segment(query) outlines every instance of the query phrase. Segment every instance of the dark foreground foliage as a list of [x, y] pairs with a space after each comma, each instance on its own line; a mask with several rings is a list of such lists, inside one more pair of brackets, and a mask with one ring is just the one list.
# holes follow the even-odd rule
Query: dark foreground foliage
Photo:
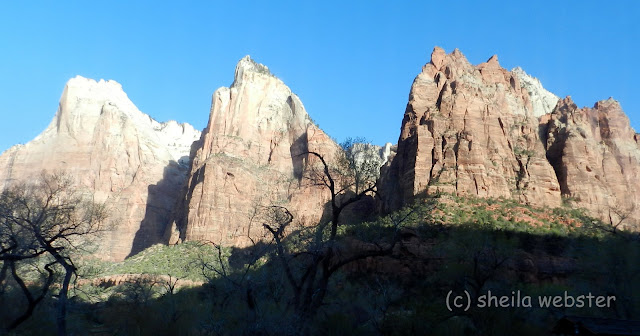
[[[391, 235], [400, 234], [401, 239], [390, 255], [359, 260], [340, 269], [331, 277], [323, 303], [311, 319], [302, 319], [295, 311], [294, 296], [273, 242], [258, 243], [246, 249], [227, 248], [204, 243], [187, 243], [177, 246], [157, 246], [119, 264], [85, 263], [83, 268], [95, 270], [92, 277], [103, 277], [109, 273], [147, 273], [142, 277], [131, 277], [119, 284], [78, 280], [68, 296], [68, 334], [82, 335], [455, 335], [549, 335], [554, 323], [564, 315], [574, 315], [630, 319], [640, 317], [640, 242], [636, 234], [614, 230], [572, 208], [538, 209], [503, 200], [444, 197], [423, 200], [414, 206], [371, 222], [352, 226], [348, 223], [339, 226], [336, 241], [345, 257], [357, 250], [370, 249], [389, 241]], [[38, 307], [31, 318], [14, 331], [15, 335], [55, 335], [56, 288]], [[613, 296], [617, 299], [608, 307], [538, 307], [538, 296], [561, 295], [565, 293], [574, 297], [587, 294]], [[308, 232], [300, 228], [283, 241], [292, 254], [309, 252], [305, 247], [314, 236], [331, 232]], [[22, 307], [24, 303], [16, 286], [10, 282], [1, 288], [0, 303], [2, 307]], [[493, 296], [509, 296], [509, 307], [480, 307], [479, 302], [490, 290]], [[447, 295], [467, 295], [473, 301], [469, 309], [447, 309]], [[532, 297], [532, 307], [517, 306], [517, 292]], [[19, 309], [2, 309], [0, 324], [8, 323]], [[189, 286], [180, 286], [176, 279], [192, 281]], [[30, 281], [36, 288], [39, 280], [35, 278]], [[291, 272], [304, 272], [292, 266]], [[399, 229], [397, 218], [404, 218]]]

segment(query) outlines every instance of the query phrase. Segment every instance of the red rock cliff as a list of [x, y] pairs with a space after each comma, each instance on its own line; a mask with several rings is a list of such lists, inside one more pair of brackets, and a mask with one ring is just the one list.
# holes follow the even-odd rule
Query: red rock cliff
[[613, 225], [637, 229], [640, 222], [640, 147], [637, 141], [638, 136], [630, 126], [628, 119], [617, 102], [613, 99], [597, 102], [593, 108], [578, 108], [568, 96], [560, 101], [552, 113], [541, 120], [541, 128], [546, 140], [547, 157], [556, 170], [562, 193], [571, 199], [576, 206], [586, 208], [592, 214]]
[[436, 46], [428, 62], [413, 82], [403, 120], [396, 155], [383, 171], [381, 189], [384, 210], [393, 210], [411, 201], [416, 194], [441, 191], [483, 197], [505, 197], [540, 206], [560, 206], [563, 197], [609, 223], [637, 229], [640, 222], [640, 158], [639, 135], [634, 132], [619, 104], [611, 99], [599, 102], [592, 108], [579, 108], [568, 98], [561, 100], [542, 88], [541, 84], [518, 68], [508, 71], [501, 67], [495, 55], [486, 62], [473, 67], [458, 50], [448, 54]]
[[382, 189], [386, 209], [394, 209], [408, 202], [417, 194], [424, 192], [429, 194], [439, 191], [484, 197], [506, 197], [537, 205], [557, 206], [561, 204], [561, 192], [553, 168], [546, 159], [544, 146], [538, 135], [538, 116], [546, 111], [543, 103], [551, 94], [538, 90], [528, 83], [535, 81], [519, 70], [507, 71], [501, 67], [496, 56], [477, 66], [471, 65], [460, 51], [456, 50], [449, 55], [436, 46], [430, 60], [414, 80], [404, 116], [396, 155], [384, 175]]
[[300, 100], [282, 81], [271, 75], [266, 66], [256, 63], [247, 56], [237, 64], [233, 85], [229, 88], [219, 88], [213, 95], [209, 122], [192, 154], [193, 159], [189, 182], [183, 201], [182, 220], [177, 222], [171, 239], [206, 240], [227, 245], [243, 246], [265, 234], [259, 212], [266, 206], [276, 204], [285, 205], [294, 215], [298, 223], [317, 223], [321, 216], [328, 197], [327, 190], [318, 186], [310, 186], [301, 177], [308, 158], [300, 153], [315, 151], [331, 157], [338, 147], [329, 137], [312, 123]]

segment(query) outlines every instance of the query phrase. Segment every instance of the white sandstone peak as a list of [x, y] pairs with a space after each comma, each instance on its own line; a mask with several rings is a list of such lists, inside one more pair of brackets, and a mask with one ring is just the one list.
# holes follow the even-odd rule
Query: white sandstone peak
[[512, 72], [519, 80], [521, 88], [525, 89], [530, 95], [533, 108], [533, 116], [538, 117], [552, 112], [560, 98], [544, 88], [538, 79], [528, 74], [520, 67], [515, 67]]
[[274, 77], [271, 73], [268, 67], [260, 63], [255, 62], [248, 54], [238, 62], [236, 66], [234, 80], [231, 87], [239, 86], [245, 78], [251, 75], [258, 76]]
[[[13, 181], [28, 180], [44, 169], [48, 171], [63, 171], [78, 179], [81, 186], [92, 192], [96, 200], [106, 202], [108, 207], [114, 210], [110, 218], [118, 228], [104, 237], [99, 244], [103, 257], [108, 259], [121, 260], [131, 253], [145, 247], [148, 242], [161, 242], [163, 229], [167, 227], [173, 205], [180, 196], [180, 189], [188, 171], [192, 143], [200, 138], [200, 133], [190, 125], [171, 121], [160, 123], [138, 109], [128, 97], [118, 82], [110, 80], [95, 80], [77, 76], [68, 81], [62, 94], [56, 115], [46, 130], [33, 140], [22, 146], [14, 146], [0, 156], [0, 188]], [[146, 225], [154, 225], [155, 229], [148, 229]]]
[[282, 80], [271, 74], [267, 66], [256, 62], [249, 56], [245, 56], [237, 64], [233, 83], [229, 88], [221, 87], [214, 92], [212, 99], [212, 107], [207, 132], [213, 132], [221, 136], [230, 136], [237, 137], [247, 140], [255, 137], [286, 133], [294, 127], [295, 133], [306, 132], [307, 128], [311, 123], [310, 119], [301, 101]]
[[124, 91], [121, 84], [113, 80], [106, 80], [102, 79], [98, 81], [80, 76], [76, 76], [68, 81], [61, 97], [59, 106], [55, 116], [46, 130], [33, 140], [33, 142], [47, 142], [56, 137], [69, 137], [80, 143], [92, 143], [99, 140], [94, 138], [106, 124], [111, 129], [116, 126], [113, 122], [126, 123], [135, 128], [139, 139], [148, 145], [158, 158], [164, 158], [184, 164], [188, 163], [191, 144], [200, 138], [200, 132], [188, 124], [181, 124], [175, 121], [170, 121], [163, 123], [157, 121], [137, 108]]

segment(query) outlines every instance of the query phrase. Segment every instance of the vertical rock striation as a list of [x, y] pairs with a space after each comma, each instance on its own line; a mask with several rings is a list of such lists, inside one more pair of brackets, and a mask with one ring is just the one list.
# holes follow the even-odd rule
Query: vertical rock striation
[[539, 206], [559, 206], [563, 196], [575, 206], [587, 209], [592, 215], [621, 228], [640, 229], [640, 154], [639, 135], [634, 132], [619, 104], [612, 99], [599, 102], [592, 108], [578, 108], [569, 97], [561, 100], [543, 88], [540, 82], [519, 68], [509, 71], [501, 67], [496, 56], [477, 66], [472, 66], [458, 50], [448, 54], [436, 46], [430, 60], [414, 80], [401, 128], [397, 151], [390, 163], [384, 167], [381, 182], [381, 197], [385, 211], [393, 210], [411, 201], [417, 194], [443, 192], [484, 197], [504, 197]]
[[109, 219], [113, 226], [100, 241], [97, 255], [106, 259], [119, 260], [152, 244], [161, 242], [166, 226], [170, 223], [172, 210], [179, 196], [179, 189], [186, 179], [189, 162], [189, 149], [192, 143], [199, 138], [200, 132], [189, 125], [174, 122], [160, 123], [138, 110], [123, 91], [121, 85], [113, 81], [96, 81], [78, 76], [70, 80], [64, 89], [56, 115], [46, 130], [29, 143], [12, 147], [0, 156], [0, 188], [15, 182], [25, 181], [38, 176], [42, 170], [63, 171], [78, 179], [81, 185], [95, 195], [96, 200], [106, 202], [111, 214]]
[[541, 119], [541, 130], [544, 135], [548, 159], [556, 171], [562, 193], [574, 201], [575, 205], [587, 209], [590, 213], [619, 228], [638, 228], [640, 221], [640, 186], [638, 182], [640, 177], [640, 146], [638, 142], [638, 136], [630, 126], [628, 119], [617, 102], [611, 98], [596, 103], [593, 108], [578, 108], [568, 96], [560, 101], [552, 113]]
[[248, 56], [239, 61], [236, 67], [234, 81], [230, 88], [220, 88], [213, 95], [209, 122], [200, 139], [194, 146], [190, 176], [184, 198], [181, 220], [177, 220], [171, 240], [181, 239], [188, 240], [208, 240], [226, 245], [245, 246], [253, 239], [258, 239], [265, 233], [259, 213], [265, 205], [284, 204], [293, 212], [297, 221], [314, 223], [320, 220], [328, 195], [324, 187], [310, 185], [301, 176], [308, 159], [307, 151], [315, 151], [330, 158], [338, 147], [328, 136], [312, 123], [299, 98], [280, 80], [271, 74], [266, 66], [256, 63]]
[[505, 197], [536, 205], [556, 206], [561, 204], [560, 188], [553, 169], [546, 159], [543, 144], [538, 135], [538, 116], [549, 112], [556, 97], [544, 90], [536, 81], [521, 70], [507, 71], [499, 65], [497, 56], [491, 57], [488, 61], [477, 66], [472, 66], [458, 49], [447, 55], [441, 48], [435, 47], [430, 60], [413, 82], [403, 120], [396, 155], [384, 174], [382, 182], [382, 195], [387, 210], [395, 209], [410, 201], [419, 193], [451, 192], [460, 195], [470, 195], [482, 197]]

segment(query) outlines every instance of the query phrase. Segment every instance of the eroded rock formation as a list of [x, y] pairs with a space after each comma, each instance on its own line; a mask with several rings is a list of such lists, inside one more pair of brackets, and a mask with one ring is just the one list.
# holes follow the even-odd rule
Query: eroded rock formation
[[617, 102], [613, 99], [597, 102], [593, 108], [578, 108], [568, 96], [560, 101], [552, 113], [541, 119], [541, 128], [544, 135], [548, 158], [556, 171], [562, 192], [577, 206], [587, 209], [592, 214], [619, 228], [637, 228], [640, 222], [640, 147], [637, 140], [638, 136], [630, 126], [628, 119]]
[[383, 171], [381, 183], [383, 206], [386, 210], [393, 210], [409, 202], [420, 193], [432, 194], [439, 191], [484, 197], [504, 197], [539, 206], [560, 206], [564, 198], [575, 206], [585, 208], [593, 215], [615, 225], [622, 221], [621, 227], [638, 228], [640, 216], [640, 187], [638, 183], [640, 164], [639, 135], [634, 132], [618, 103], [611, 99], [599, 102], [592, 108], [578, 108], [568, 97], [562, 100], [544, 89], [538, 80], [528, 75], [519, 67], [509, 72], [501, 67], [496, 56], [477, 66], [471, 65], [458, 49], [449, 54], [436, 46], [428, 62], [413, 82], [401, 129], [397, 152]]
[[538, 116], [547, 112], [554, 96], [535, 85], [536, 81], [519, 70], [510, 72], [500, 67], [496, 56], [477, 66], [471, 65], [459, 50], [447, 55], [441, 48], [435, 48], [430, 61], [413, 82], [401, 129], [397, 152], [384, 177], [382, 187], [387, 209], [394, 209], [408, 202], [421, 192], [433, 193], [437, 191], [484, 197], [501, 197], [513, 198], [536, 205], [556, 206], [561, 204], [560, 188], [553, 169], [546, 159], [543, 145], [538, 134]]
[[226, 245], [245, 246], [264, 235], [263, 222], [260, 212], [267, 206], [277, 204], [285, 205], [294, 215], [298, 223], [315, 224], [321, 218], [328, 196], [326, 188], [312, 185], [301, 176], [309, 158], [304, 152], [315, 151], [330, 158], [338, 147], [326, 134], [313, 124], [299, 99], [282, 81], [270, 74], [266, 66], [256, 63], [247, 56], [238, 62], [233, 83], [230, 88], [220, 88], [213, 95], [209, 122], [194, 150], [191, 171], [187, 189], [183, 201], [182, 220], [177, 222], [171, 241], [181, 238], [187, 240], [207, 240]]
[[49, 172], [63, 171], [78, 179], [81, 186], [94, 194], [97, 201], [106, 202], [110, 213], [109, 221], [113, 226], [101, 239], [97, 256], [113, 260], [122, 260], [127, 256], [153, 244], [161, 242], [173, 208], [179, 197], [180, 186], [185, 182], [188, 171], [190, 146], [201, 134], [191, 126], [174, 122], [159, 123], [137, 109], [124, 92], [120, 84], [113, 81], [96, 81], [78, 76], [70, 80], [64, 89], [56, 115], [46, 130], [29, 143], [12, 147], [0, 156], [0, 187], [19, 181], [25, 181], [38, 176], [43, 169]]
[[[311, 121], [300, 100], [282, 81], [271, 75], [267, 67], [245, 57], [238, 63], [232, 86], [214, 92], [208, 125], [202, 134], [187, 124], [159, 123], [139, 111], [116, 82], [74, 78], [67, 83], [54, 119], [41, 135], [27, 144], [12, 147], [0, 156], [0, 187], [35, 177], [43, 170], [67, 172], [79, 178], [81, 185], [109, 206], [114, 228], [101, 239], [97, 256], [118, 261], [155, 243], [183, 240], [206, 240], [229, 246], [245, 246], [264, 235], [262, 211], [268, 205], [284, 205], [295, 215], [295, 225], [316, 224], [324, 213], [329, 195], [326, 187], [304, 178], [313, 159], [305, 152], [320, 152], [330, 163], [340, 147]], [[568, 200], [608, 222], [637, 229], [640, 221], [640, 135], [634, 132], [618, 103], [611, 99], [597, 103], [593, 108], [579, 108], [568, 98], [560, 100], [520, 68], [508, 71], [501, 67], [496, 56], [474, 67], [457, 49], [449, 54], [437, 47], [412, 85], [397, 145], [361, 147], [370, 152], [380, 152], [380, 163], [385, 163], [379, 185], [384, 210], [389, 211], [407, 204], [418, 194], [442, 191], [465, 195], [512, 198], [531, 205], [556, 207]], [[372, 213], [372, 199], [350, 209], [355, 213]]]

